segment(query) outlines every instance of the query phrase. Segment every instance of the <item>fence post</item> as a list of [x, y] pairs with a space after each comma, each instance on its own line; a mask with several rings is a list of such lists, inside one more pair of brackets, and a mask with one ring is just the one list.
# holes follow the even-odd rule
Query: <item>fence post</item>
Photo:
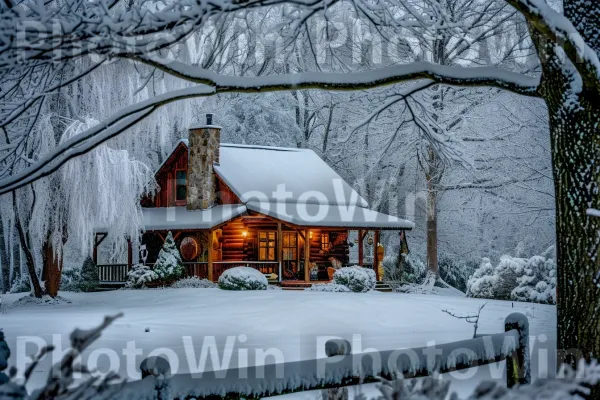
[[529, 324], [526, 316], [520, 313], [512, 313], [505, 318], [505, 332], [515, 329], [518, 331], [518, 341], [516, 350], [510, 356], [506, 358], [506, 363], [507, 385], [509, 388], [519, 384], [519, 385], [531, 383], [530, 361], [529, 344]]
[[[325, 352], [328, 357], [332, 357], [340, 355], [351, 355], [351, 345], [349, 341], [344, 339], [329, 339], [325, 344]], [[348, 387], [340, 387], [324, 390], [322, 392], [322, 400], [348, 400], [349, 396]]]

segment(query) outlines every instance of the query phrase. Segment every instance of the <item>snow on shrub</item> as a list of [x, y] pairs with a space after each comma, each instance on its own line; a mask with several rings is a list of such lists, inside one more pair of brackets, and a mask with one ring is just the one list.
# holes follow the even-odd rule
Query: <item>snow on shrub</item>
[[375, 271], [357, 266], [350, 267], [345, 267], [338, 270], [334, 273], [333, 279], [334, 283], [348, 287], [353, 292], [367, 292], [375, 288], [376, 282], [376, 278]]
[[467, 296], [471, 297], [549, 303], [556, 303], [556, 266], [553, 259], [538, 255], [528, 259], [503, 255], [495, 269], [488, 258], [484, 258], [480, 266], [469, 279], [467, 285]]
[[82, 266], [77, 284], [79, 290], [83, 292], [91, 292], [97, 290], [100, 284], [99, 280], [99, 276], [97, 267], [91, 257], [87, 257]]
[[267, 278], [259, 271], [253, 268], [247, 267], [233, 267], [223, 272], [219, 278], [218, 283], [219, 288], [226, 290], [266, 290], [268, 286]]
[[512, 290], [511, 295], [511, 300], [554, 304], [556, 304], [556, 266], [555, 261], [551, 258], [546, 259], [544, 256], [534, 256], [528, 260], [524, 268], [524, 274], [517, 279], [517, 287]]
[[174, 288], [213, 288], [217, 286], [216, 284], [211, 281], [207, 279], [201, 279], [195, 276], [184, 278], [177, 281], [171, 286]]
[[440, 277], [445, 283], [465, 293], [467, 289], [467, 283], [469, 278], [477, 268], [477, 264], [460, 262], [446, 255], [442, 255], [439, 259], [438, 265]]
[[126, 288], [140, 288], [145, 287], [147, 283], [155, 281], [159, 279], [158, 275], [148, 266], [141, 264], [136, 265], [130, 270], [127, 275], [128, 279], [125, 285]]
[[494, 298], [494, 288], [497, 282], [497, 277], [495, 274], [494, 269], [489, 258], [483, 258], [479, 267], [469, 279], [467, 283], [467, 297], [484, 298]]
[[351, 291], [347, 286], [335, 283], [327, 283], [325, 284], [314, 284], [310, 287], [304, 290], [312, 291], [329, 292], [351, 292]]
[[153, 269], [154, 273], [158, 276], [158, 279], [164, 282], [171, 282], [182, 278], [185, 274], [185, 270], [182, 265], [182, 261], [171, 232], [169, 231]]

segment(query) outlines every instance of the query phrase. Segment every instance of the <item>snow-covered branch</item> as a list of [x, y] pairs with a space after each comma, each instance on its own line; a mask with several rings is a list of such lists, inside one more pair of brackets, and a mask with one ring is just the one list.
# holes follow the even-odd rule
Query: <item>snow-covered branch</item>
[[564, 49], [565, 53], [582, 77], [585, 85], [591, 88], [600, 89], [600, 61], [595, 51], [588, 45], [569, 19], [555, 11], [543, 0], [508, 0], [506, 1], [522, 13], [532, 26], [546, 38]]
[[175, 60], [161, 60], [150, 57], [131, 57], [183, 79], [213, 87], [216, 92], [260, 92], [303, 89], [346, 90], [361, 90], [384, 86], [420, 79], [428, 79], [434, 82], [449, 85], [478, 87], [483, 86], [497, 87], [519, 94], [536, 97], [540, 79], [494, 67], [461, 67], [447, 66], [426, 62], [418, 62], [401, 65], [395, 65], [374, 70], [343, 73], [313, 72], [252, 77], [238, 77], [219, 74], [212, 71], [188, 65]]

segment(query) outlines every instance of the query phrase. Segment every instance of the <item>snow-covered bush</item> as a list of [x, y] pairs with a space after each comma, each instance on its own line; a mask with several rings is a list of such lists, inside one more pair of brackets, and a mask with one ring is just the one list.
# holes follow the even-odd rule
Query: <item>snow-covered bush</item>
[[484, 258], [480, 266], [469, 279], [467, 285], [467, 297], [490, 298], [506, 300], [526, 301], [546, 303], [556, 303], [556, 266], [553, 259], [542, 256], [537, 256], [527, 259], [503, 255], [495, 269], [488, 258]]
[[10, 291], [10, 293], [23, 293], [30, 292], [31, 290], [31, 283], [29, 277], [26, 275], [22, 275], [19, 279], [15, 280], [12, 285]]
[[505, 255], [502, 256], [498, 265], [495, 269], [495, 272], [497, 279], [495, 290], [495, 299], [509, 300], [511, 297], [512, 290], [517, 286], [517, 279], [524, 274], [524, 267], [526, 263], [525, 259]]
[[511, 295], [511, 299], [518, 301], [545, 303], [556, 304], [556, 266], [555, 261], [551, 258], [546, 258], [542, 256], [535, 256], [526, 261], [524, 268], [524, 273], [521, 277], [517, 278], [517, 287], [512, 290]]
[[185, 275], [185, 269], [182, 264], [181, 256], [177, 248], [171, 232], [169, 231], [153, 269], [154, 273], [157, 275], [159, 280], [165, 283], [169, 283], [177, 280], [181, 278]]
[[61, 272], [60, 289], [62, 291], [68, 291], [77, 292], [81, 291], [80, 286], [81, 275], [79, 269], [71, 268], [67, 269], [63, 269], [62, 274]]
[[90, 256], [84, 262], [81, 269], [79, 278], [79, 282], [78, 287], [83, 292], [91, 292], [97, 290], [99, 283], [99, 279], [98, 270], [96, 265]]
[[329, 292], [351, 292], [351, 291], [347, 286], [335, 283], [326, 283], [324, 284], [314, 284], [310, 287], [304, 290], [312, 291]]
[[414, 255], [409, 254], [406, 258], [403, 264], [404, 269], [402, 275], [403, 279], [403, 283], [408, 284], [420, 284], [424, 281], [427, 274], [427, 268], [424, 262]]
[[207, 279], [201, 279], [195, 276], [184, 278], [175, 282], [171, 287], [176, 288], [213, 288], [217, 286], [216, 284], [211, 281]]
[[359, 266], [354, 266], [350, 267], [345, 267], [338, 270], [334, 273], [333, 280], [334, 284], [342, 285], [348, 287], [351, 291], [360, 293], [369, 291], [375, 288], [376, 282], [376, 276], [375, 271], [367, 268], [363, 268]]
[[495, 286], [498, 279], [495, 273], [494, 267], [493, 267], [489, 258], [483, 258], [479, 267], [469, 279], [467, 283], [467, 291], [466, 293], [468, 297], [483, 298], [494, 298], [495, 294]]
[[468, 280], [475, 270], [477, 266], [470, 263], [459, 262], [446, 255], [442, 255], [439, 259], [438, 264], [440, 278], [449, 285], [463, 292], [466, 292]]
[[148, 266], [142, 264], [134, 265], [127, 275], [128, 279], [125, 285], [126, 288], [140, 288], [145, 287], [147, 283], [155, 281], [159, 279], [158, 275]]
[[382, 263], [384, 271], [384, 281], [389, 282], [396, 282], [401, 283], [403, 276], [403, 272], [401, 267], [398, 262], [398, 256], [393, 256], [389, 255], [384, 257]]
[[268, 282], [265, 276], [259, 271], [250, 267], [233, 267], [223, 272], [219, 278], [218, 283], [219, 288], [226, 290], [267, 290]]

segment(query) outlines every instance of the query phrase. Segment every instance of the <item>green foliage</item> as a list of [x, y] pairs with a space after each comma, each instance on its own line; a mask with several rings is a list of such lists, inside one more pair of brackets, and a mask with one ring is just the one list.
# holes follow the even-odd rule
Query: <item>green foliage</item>
[[83, 292], [92, 292], [97, 290], [99, 286], [99, 279], [98, 270], [96, 265], [93, 261], [91, 257], [87, 257], [83, 264], [81, 269], [80, 276], [79, 289]]
[[461, 291], [466, 293], [467, 289], [467, 283], [469, 278], [474, 272], [477, 267], [477, 265], [472, 262], [462, 262], [452, 259], [446, 255], [442, 255], [439, 259], [438, 263], [439, 271], [441, 279], [449, 285]]
[[155, 281], [159, 279], [158, 275], [148, 266], [142, 264], [134, 265], [127, 275], [128, 279], [125, 285], [125, 288], [129, 288], [138, 289], [145, 287], [147, 283]]
[[185, 274], [185, 269], [182, 264], [181, 256], [177, 248], [171, 232], [169, 232], [166, 238], [153, 269], [153, 272], [157, 275], [158, 279], [164, 282], [172, 282], [182, 278]]

